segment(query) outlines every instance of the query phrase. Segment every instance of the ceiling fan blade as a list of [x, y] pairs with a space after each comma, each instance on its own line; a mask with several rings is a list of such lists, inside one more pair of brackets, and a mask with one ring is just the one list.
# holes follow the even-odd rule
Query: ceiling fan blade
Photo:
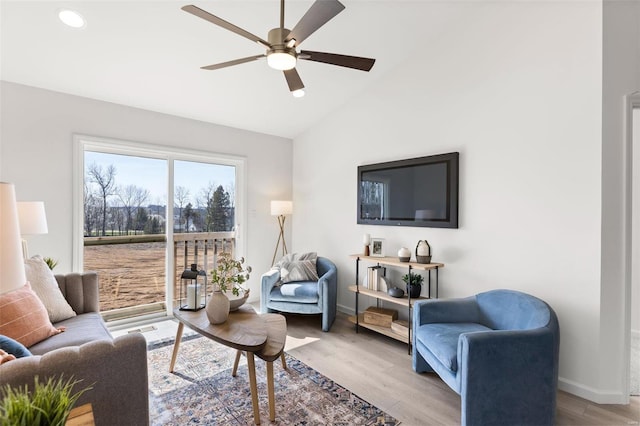
[[266, 57], [266, 55], [262, 54], [261, 55], [257, 55], [238, 59], [221, 63], [201, 67], [201, 69], [210, 70], [214, 70], [227, 67], [244, 63], [249, 62], [260, 59]]
[[294, 68], [292, 69], [283, 71], [288, 85], [291, 92], [304, 89], [304, 85], [296, 69]]
[[183, 10], [194, 15], [210, 22], [221, 27], [262, 45], [267, 48], [271, 47], [270, 43], [257, 36], [222, 19], [193, 5], [187, 5], [181, 8]]
[[346, 8], [337, 0], [316, 0], [303, 16], [286, 38], [286, 41], [296, 39], [295, 46], [297, 46], [313, 33]]
[[298, 56], [298, 59], [302, 59], [312, 61], [325, 63], [365, 71], [369, 71], [373, 66], [375, 62], [375, 59], [360, 57], [328, 53], [302, 50]]

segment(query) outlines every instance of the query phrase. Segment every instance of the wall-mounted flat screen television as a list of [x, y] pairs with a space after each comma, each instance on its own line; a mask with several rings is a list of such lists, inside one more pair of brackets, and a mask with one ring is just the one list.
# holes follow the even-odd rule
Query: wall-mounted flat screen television
[[459, 152], [449, 153], [410, 159], [358, 166], [358, 210], [357, 224], [413, 226], [449, 228], [458, 228]]

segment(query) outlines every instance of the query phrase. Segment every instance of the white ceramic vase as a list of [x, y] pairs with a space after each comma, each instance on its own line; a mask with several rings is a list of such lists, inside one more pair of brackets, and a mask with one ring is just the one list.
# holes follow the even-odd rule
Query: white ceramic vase
[[225, 322], [229, 316], [230, 304], [229, 300], [226, 295], [219, 290], [215, 290], [212, 295], [207, 304], [206, 308], [206, 313], [210, 323], [213, 324], [220, 324]]

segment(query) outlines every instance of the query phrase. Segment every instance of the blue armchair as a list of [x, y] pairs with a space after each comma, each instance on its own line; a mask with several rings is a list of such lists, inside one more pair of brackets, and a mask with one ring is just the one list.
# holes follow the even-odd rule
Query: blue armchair
[[308, 314], [322, 314], [322, 331], [329, 331], [336, 317], [337, 295], [337, 269], [334, 263], [323, 257], [317, 257], [316, 266], [319, 281], [299, 281], [280, 284], [280, 270], [275, 268], [262, 275], [261, 290], [261, 313], [278, 312]]
[[508, 290], [493, 290], [463, 299], [437, 299], [415, 302], [413, 314], [413, 369], [417, 372], [435, 372], [457, 393], [461, 395], [461, 425], [553, 425], [555, 417], [559, 350], [559, 324], [554, 310], [543, 301], [525, 293]]

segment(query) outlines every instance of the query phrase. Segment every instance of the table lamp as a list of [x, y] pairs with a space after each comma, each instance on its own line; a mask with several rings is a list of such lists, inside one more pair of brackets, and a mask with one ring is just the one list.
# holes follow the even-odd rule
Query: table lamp
[[287, 250], [286, 243], [284, 235], [284, 227], [286, 215], [292, 215], [292, 201], [279, 201], [275, 200], [271, 202], [271, 215], [278, 217], [279, 226], [280, 230], [272, 261], [272, 267], [275, 263], [275, 260], [279, 245], [282, 240], [282, 255], [287, 254]]
[[[17, 207], [19, 223], [20, 233], [23, 237], [27, 235], [38, 235], [47, 234], [48, 230], [44, 202], [40, 201], [26, 201], [22, 202], [17, 202]], [[22, 248], [24, 259], [28, 259], [29, 257], [28, 248], [26, 240], [22, 238]]]
[[23, 259], [21, 255], [21, 243], [17, 209], [15, 197], [15, 190], [14, 185], [10, 183], [0, 182], [0, 293], [5, 293], [22, 287], [26, 282], [26, 277]]

